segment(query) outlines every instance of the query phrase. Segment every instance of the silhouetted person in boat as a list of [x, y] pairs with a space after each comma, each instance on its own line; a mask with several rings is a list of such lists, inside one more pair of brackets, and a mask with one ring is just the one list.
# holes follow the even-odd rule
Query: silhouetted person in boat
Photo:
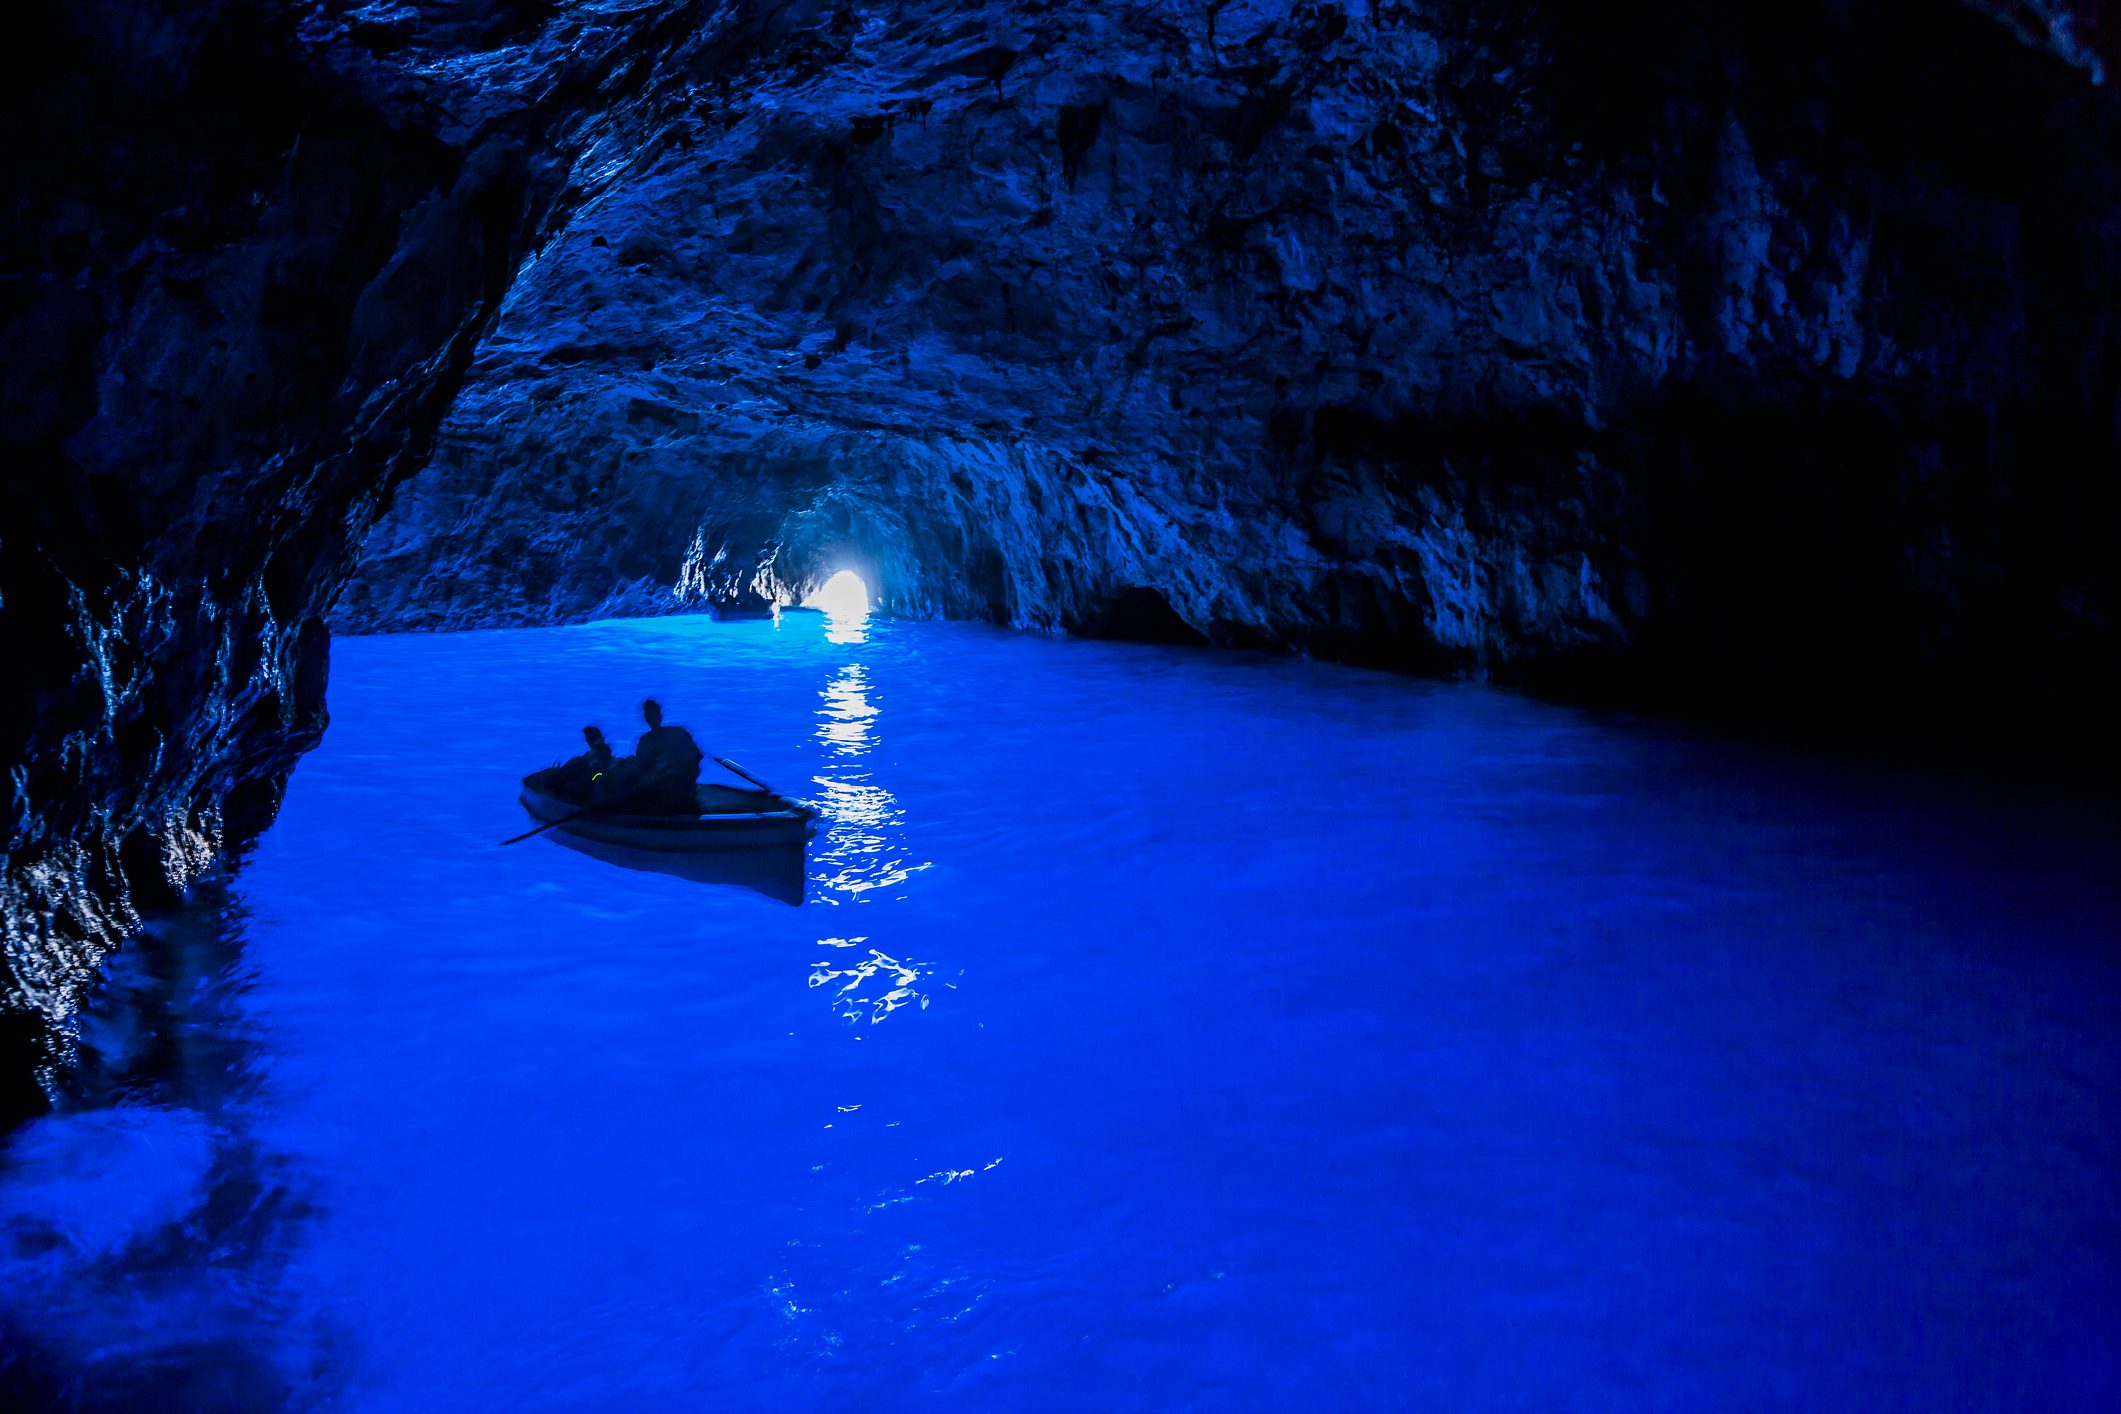
[[586, 802], [607, 797], [618, 783], [618, 775], [614, 772], [619, 760], [599, 727], [591, 725], [582, 729], [588, 750], [555, 768], [555, 784], [571, 798]]
[[642, 712], [649, 729], [638, 740], [633, 758], [640, 779], [646, 783], [640, 798], [649, 809], [696, 814], [698, 807], [696, 791], [700, 766], [705, 756], [688, 731], [679, 726], [664, 726], [660, 705], [652, 699], [643, 702]]

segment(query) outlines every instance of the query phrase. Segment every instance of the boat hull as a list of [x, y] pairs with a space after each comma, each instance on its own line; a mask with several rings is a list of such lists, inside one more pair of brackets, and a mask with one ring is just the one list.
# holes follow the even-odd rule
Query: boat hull
[[525, 779], [519, 801], [534, 821], [551, 826], [542, 837], [596, 859], [625, 868], [668, 874], [698, 882], [741, 885], [793, 904], [801, 901], [805, 877], [805, 847], [817, 828], [815, 811], [770, 792], [715, 786], [699, 787], [699, 815], [577, 814], [583, 806], [548, 792], [532, 777]]
[[587, 839], [556, 829], [545, 836], [557, 844], [609, 864], [639, 871], [662, 873], [693, 882], [749, 888], [790, 905], [802, 902], [806, 884], [806, 853], [802, 843], [740, 847], [691, 853], [643, 850]]

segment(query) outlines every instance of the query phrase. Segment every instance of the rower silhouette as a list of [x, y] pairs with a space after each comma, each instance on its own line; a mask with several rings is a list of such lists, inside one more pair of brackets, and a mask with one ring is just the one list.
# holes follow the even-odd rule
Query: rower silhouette
[[664, 724], [661, 706], [652, 698], [642, 703], [642, 712], [649, 729], [637, 740], [633, 761], [644, 784], [643, 803], [655, 810], [688, 813], [698, 812], [697, 783], [704, 754], [686, 728]]
[[607, 797], [617, 783], [616, 767], [618, 759], [600, 729], [593, 724], [582, 729], [587, 751], [552, 769], [553, 783], [569, 799], [594, 800]]

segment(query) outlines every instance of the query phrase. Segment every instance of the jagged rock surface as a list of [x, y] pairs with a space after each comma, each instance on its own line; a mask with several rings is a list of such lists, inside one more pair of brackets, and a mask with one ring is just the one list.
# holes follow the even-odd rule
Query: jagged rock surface
[[321, 614], [387, 487], [418, 466], [520, 262], [568, 205], [593, 195], [666, 123], [665, 97], [717, 32], [706, 5], [624, 6], [609, 3], [285, 4], [259, 0], [180, 0], [124, 5], [39, 0], [9, 19], [11, 68], [0, 98], [10, 150], [0, 254], [0, 439], [10, 464], [0, 494], [0, 628], [11, 680], [0, 728], [6, 775], [1, 862], [0, 1111], [31, 1104], [30, 1072], [108, 946], [221, 851], [271, 818], [286, 771], [323, 728], [327, 635]]
[[2116, 122], [2089, 18], [2058, 25], [2059, 6], [1982, 6], [2052, 52], [2018, 45], [1972, 9], [1946, 5], [1626, 6], [1622, 5], [851, 6], [800, 45], [730, 74], [673, 130], [653, 171], [582, 212], [514, 291], [424, 478], [404, 489], [334, 618], [351, 629], [527, 622], [792, 597], [840, 566], [861, 571], [890, 608], [1094, 632], [1180, 634], [1597, 689], [1714, 687], [1729, 701], [1776, 682], [1948, 687], [2034, 667], [2064, 676], [2112, 657], [2117, 282]]

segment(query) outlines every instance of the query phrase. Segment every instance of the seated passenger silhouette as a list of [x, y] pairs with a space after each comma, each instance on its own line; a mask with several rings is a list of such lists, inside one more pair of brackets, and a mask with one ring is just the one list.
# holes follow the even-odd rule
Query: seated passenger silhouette
[[618, 759], [599, 727], [592, 725], [582, 728], [588, 750], [555, 768], [555, 785], [569, 798], [587, 802], [607, 797], [618, 780], [614, 772]]
[[694, 814], [699, 808], [696, 794], [700, 765], [705, 756], [688, 731], [681, 727], [664, 725], [660, 705], [652, 699], [643, 702], [642, 712], [649, 729], [638, 739], [633, 760], [644, 784], [639, 798], [646, 809]]

